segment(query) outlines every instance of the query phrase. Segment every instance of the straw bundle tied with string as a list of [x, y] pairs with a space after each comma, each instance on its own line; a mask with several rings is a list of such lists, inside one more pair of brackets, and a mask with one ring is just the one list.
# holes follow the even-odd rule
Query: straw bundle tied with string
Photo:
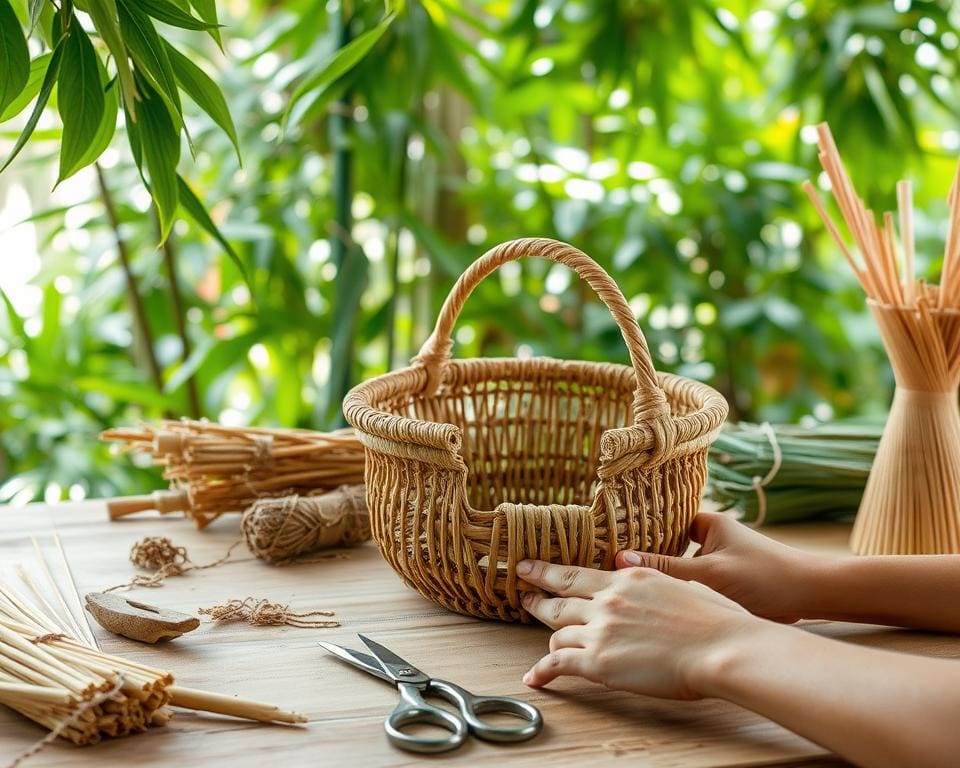
[[[95, 638], [83, 618], [76, 592], [68, 602], [47, 564], [39, 547], [35, 541], [41, 576], [35, 579], [30, 570], [20, 569], [21, 579], [39, 602], [32, 601], [8, 583], [0, 583], [0, 702], [48, 729], [50, 733], [7, 765], [15, 765], [59, 736], [78, 745], [96, 744], [103, 738], [138, 733], [152, 726], [163, 726], [172, 718], [171, 706], [206, 711], [266, 722], [305, 723], [305, 717], [270, 705], [175, 685], [173, 673], [99, 651]], [[54, 538], [63, 558], [59, 537]]]
[[205, 421], [165, 420], [157, 427], [143, 425], [139, 427], [106, 430], [101, 439], [123, 443], [128, 450], [141, 450], [150, 454], [155, 465], [164, 468], [164, 478], [171, 482], [171, 490], [146, 495], [116, 499], [108, 502], [109, 515], [114, 519], [145, 510], [156, 510], [164, 513], [182, 511], [194, 520], [198, 528], [203, 528], [225, 512], [242, 512], [257, 500], [266, 497], [335, 489], [345, 484], [363, 483], [364, 454], [362, 446], [350, 430], [328, 433], [291, 429], [232, 428]]
[[861, 423], [829, 423], [810, 426], [755, 424], [741, 422], [726, 424], [710, 450], [706, 496], [724, 509], [734, 509], [743, 520], [756, 527], [766, 523], [780, 523], [804, 520], [837, 518], [855, 512], [860, 502], [881, 434], [880, 426]]
[[803, 185], [830, 234], [862, 285], [891, 362], [897, 385], [890, 413], [858, 513], [850, 544], [860, 554], [960, 553], [960, 414], [956, 400], [960, 376], [960, 198], [960, 165], [948, 196], [950, 215], [940, 286], [930, 285], [916, 275], [911, 183], [905, 180], [897, 183], [898, 216], [902, 258], [898, 255], [893, 213], [885, 212], [882, 227], [857, 194], [844, 168], [828, 126], [818, 125], [820, 160], [830, 180], [833, 195], [860, 254], [862, 265], [847, 245], [809, 180]]

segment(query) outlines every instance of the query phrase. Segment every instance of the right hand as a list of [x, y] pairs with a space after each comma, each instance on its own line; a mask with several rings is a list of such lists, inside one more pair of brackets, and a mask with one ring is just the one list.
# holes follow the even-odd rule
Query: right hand
[[783, 623], [792, 623], [804, 617], [813, 587], [812, 583], [820, 558], [776, 542], [724, 514], [702, 512], [694, 518], [691, 528], [691, 538], [702, 546], [692, 558], [678, 557], [626, 550], [617, 553], [616, 564], [618, 569], [640, 566], [654, 569], [678, 579], [699, 582], [736, 602], [755, 615]]

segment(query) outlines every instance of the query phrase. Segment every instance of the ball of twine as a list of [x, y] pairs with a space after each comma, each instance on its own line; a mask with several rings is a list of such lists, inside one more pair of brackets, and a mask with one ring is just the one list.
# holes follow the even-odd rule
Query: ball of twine
[[182, 572], [189, 559], [185, 547], [177, 546], [167, 537], [145, 537], [133, 545], [130, 552], [130, 561], [135, 565], [147, 570], [156, 571], [164, 570], [167, 575], [171, 575]]
[[314, 496], [293, 495], [277, 498], [264, 498], [258, 500], [245, 511], [242, 520], [243, 536], [251, 552], [259, 558], [272, 562], [279, 562], [316, 550], [340, 546], [351, 546], [368, 540], [371, 536], [369, 512], [366, 505], [364, 485], [341, 486], [334, 491]]

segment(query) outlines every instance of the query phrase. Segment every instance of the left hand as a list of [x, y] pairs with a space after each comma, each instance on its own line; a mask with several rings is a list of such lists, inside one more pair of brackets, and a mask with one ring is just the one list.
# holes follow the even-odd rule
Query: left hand
[[555, 630], [550, 640], [550, 653], [534, 665], [523, 678], [525, 684], [538, 688], [563, 675], [574, 675], [618, 689], [665, 698], [700, 699], [715, 664], [722, 664], [729, 647], [762, 622], [731, 600], [698, 583], [678, 580], [652, 569], [639, 567], [613, 572], [525, 560], [517, 565], [518, 576], [558, 597], [526, 592], [522, 601], [527, 611]]

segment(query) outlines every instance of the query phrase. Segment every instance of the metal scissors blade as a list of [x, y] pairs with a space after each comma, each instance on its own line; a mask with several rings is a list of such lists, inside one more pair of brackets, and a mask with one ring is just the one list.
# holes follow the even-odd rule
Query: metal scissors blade
[[390, 650], [362, 634], [357, 635], [373, 654], [382, 669], [394, 683], [409, 683], [421, 686], [425, 685], [430, 681], [430, 677]]
[[385, 671], [379, 661], [373, 656], [320, 640], [319, 645], [338, 658], [362, 670], [387, 682], [393, 683], [394, 679]]

